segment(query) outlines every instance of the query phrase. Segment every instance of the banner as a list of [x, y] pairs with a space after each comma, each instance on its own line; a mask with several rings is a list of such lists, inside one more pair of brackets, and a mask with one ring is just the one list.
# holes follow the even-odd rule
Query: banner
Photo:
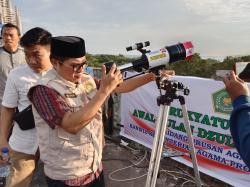
[[[194, 77], [175, 76], [171, 79], [182, 83], [190, 89], [190, 94], [185, 96], [189, 119], [193, 135], [197, 156], [200, 171], [234, 186], [240, 186], [244, 187], [250, 184], [249, 168], [245, 165], [240, 156], [234, 147], [233, 141], [229, 129], [229, 119], [232, 108], [232, 103], [224, 87], [223, 82], [214, 80]], [[122, 94], [121, 101], [121, 124], [125, 126], [121, 130], [121, 135], [141, 144], [149, 148], [152, 148], [155, 126], [159, 110], [159, 106], [157, 106], [157, 99], [159, 91], [154, 81], [129, 93]], [[173, 148], [184, 153], [188, 153], [188, 138], [185, 129], [181, 106], [178, 100], [174, 100], [170, 107], [168, 119], [168, 124], [166, 132], [166, 139], [164, 146], [169, 148]], [[192, 163], [188, 154], [184, 156], [172, 159], [192, 167]]]

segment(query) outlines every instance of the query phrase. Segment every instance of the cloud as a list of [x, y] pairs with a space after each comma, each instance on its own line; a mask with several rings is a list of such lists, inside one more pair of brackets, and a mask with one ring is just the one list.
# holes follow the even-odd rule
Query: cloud
[[[158, 49], [166, 45], [170, 45], [188, 40], [194, 43], [196, 51], [202, 54], [209, 55], [245, 54], [250, 51], [249, 39], [250, 25], [250, 0], [154, 0], [156, 1], [148, 0], [135, 0], [131, 1], [117, 0], [116, 1], [110, 0], [42, 0], [38, 1], [30, 0], [12, 0], [13, 4], [19, 8], [24, 32], [33, 27], [38, 26], [42, 27], [52, 32], [54, 36], [59, 35], [77, 35], [82, 37], [86, 40], [87, 46], [87, 51], [91, 53], [128, 54], [124, 48], [137, 42], [147, 41], [151, 42], [150, 50]], [[134, 54], [139, 54], [135, 50]]]
[[44, 3], [50, 3], [55, 1], [53, 0], [39, 0], [42, 1]]
[[217, 22], [231, 23], [234, 22], [250, 22], [250, 1], [248, 0], [183, 0], [188, 9], [198, 16], [202, 16], [206, 21]]

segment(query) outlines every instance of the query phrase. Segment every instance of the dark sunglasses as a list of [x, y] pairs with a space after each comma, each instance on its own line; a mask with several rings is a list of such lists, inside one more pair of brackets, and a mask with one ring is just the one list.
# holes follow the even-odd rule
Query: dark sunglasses
[[64, 62], [59, 63], [67, 67], [72, 68], [73, 71], [76, 72], [80, 70], [81, 68], [85, 68], [87, 66], [87, 62], [87, 61], [80, 64], [72, 64], [70, 65], [62, 63]]

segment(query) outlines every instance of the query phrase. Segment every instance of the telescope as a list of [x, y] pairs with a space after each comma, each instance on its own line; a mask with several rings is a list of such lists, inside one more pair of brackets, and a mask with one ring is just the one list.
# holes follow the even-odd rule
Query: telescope
[[[134, 70], [138, 72], [140, 72], [144, 70], [149, 70], [165, 66], [169, 63], [172, 63], [183, 60], [187, 60], [191, 59], [194, 53], [194, 49], [193, 45], [191, 41], [188, 41], [165, 47], [155, 51], [147, 51], [142, 47], [146, 47], [150, 45], [149, 41], [142, 43], [137, 43], [134, 45], [126, 48], [128, 52], [130, 50], [136, 49], [142, 53], [142, 57], [130, 63], [125, 64], [117, 67], [117, 69], [118, 69], [122, 72], [130, 70]], [[107, 71], [108, 73], [112, 66], [113, 62], [109, 62], [104, 64], [106, 67], [106, 73]]]

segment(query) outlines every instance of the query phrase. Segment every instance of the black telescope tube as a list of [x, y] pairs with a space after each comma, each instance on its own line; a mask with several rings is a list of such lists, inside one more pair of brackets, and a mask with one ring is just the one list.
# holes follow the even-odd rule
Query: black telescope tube
[[[133, 69], [134, 70], [139, 72], [145, 69], [146, 70], [150, 68], [152, 69], [153, 68], [163, 66], [167, 64], [167, 63], [171, 63], [179, 61], [186, 60], [191, 57], [192, 57], [193, 53], [193, 46], [191, 42], [187, 42], [183, 43], [179, 43], [175, 45], [167, 46], [163, 49], [158, 50], [153, 52], [145, 53], [142, 54], [141, 58], [127, 64], [123, 64], [123, 65], [117, 67], [117, 70], [118, 69], [122, 72]], [[106, 68], [108, 73], [111, 68], [113, 63], [114, 62], [109, 62], [111, 63], [105, 63]], [[144, 43], [137, 43], [136, 45], [132, 46], [131, 47], [131, 48], [136, 47], [141, 47], [141, 45], [148, 45], [147, 41], [143, 44]]]
[[143, 54], [140, 59], [138, 59], [132, 62], [133, 66], [133, 69], [136, 71], [141, 71], [143, 69], [147, 69], [149, 68], [149, 64], [147, 56], [144, 54]]
[[181, 42], [180, 44], [173, 45], [171, 46], [167, 46], [165, 47], [167, 50], [169, 54], [170, 59], [169, 62], [170, 63], [182, 60], [185, 60], [186, 56], [186, 51], [184, 46]]
[[[138, 59], [130, 63], [119, 66], [116, 68], [118, 69], [122, 72], [130, 70], [132, 70], [132, 69], [139, 72], [143, 70], [141, 69], [148, 69], [149, 67], [149, 63], [146, 55], [143, 54], [140, 59]], [[107, 74], [110, 70], [114, 62], [106, 62], [108, 63], [104, 63], [104, 64], [106, 68], [106, 72]]]

